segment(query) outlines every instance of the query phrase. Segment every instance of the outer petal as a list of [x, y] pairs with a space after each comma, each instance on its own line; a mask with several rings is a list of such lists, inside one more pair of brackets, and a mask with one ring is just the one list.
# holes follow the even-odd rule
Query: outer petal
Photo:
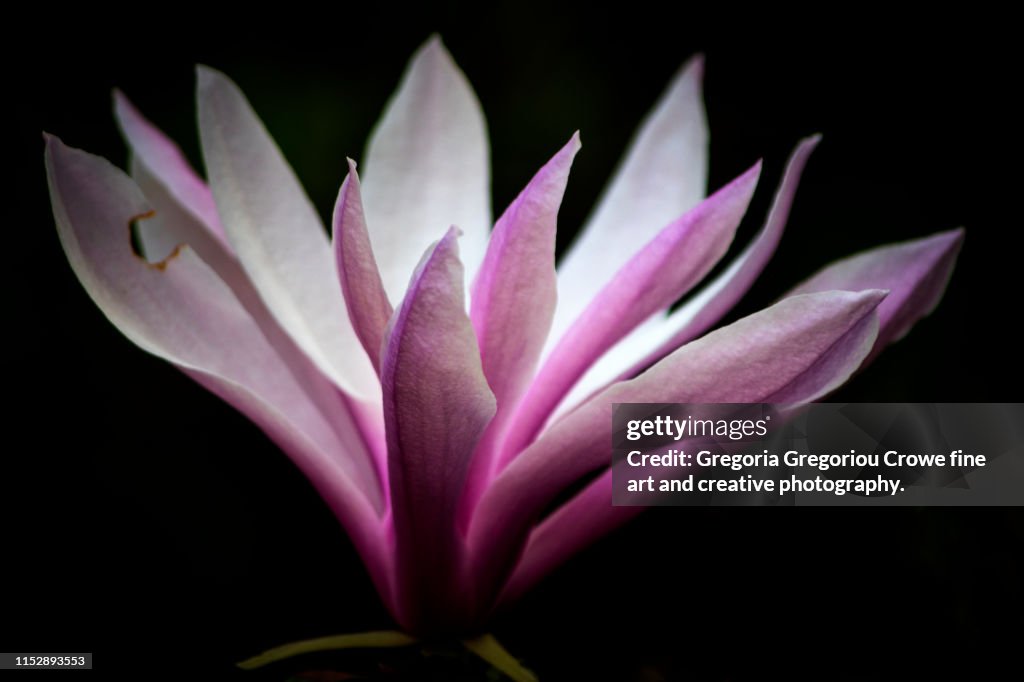
[[708, 131], [702, 95], [703, 57], [698, 55], [682, 67], [642, 125], [620, 167], [579, 238], [559, 265], [559, 305], [552, 331], [551, 348], [608, 281], [600, 275], [617, 272], [636, 252], [638, 246], [647, 242], [664, 226], [697, 204], [705, 195], [707, 184], [707, 159]]
[[143, 349], [173, 363], [246, 414], [280, 444], [324, 496], [351, 534], [387, 600], [391, 565], [382, 543], [381, 524], [367, 496], [377, 485], [367, 457], [352, 457], [365, 449], [353, 429], [330, 423], [279, 358], [260, 328], [220, 278], [188, 247], [182, 247], [165, 262], [152, 265], [135, 256], [130, 247], [129, 228], [131, 221], [151, 210], [131, 179], [104, 160], [67, 147], [54, 137], [47, 137], [46, 162], [54, 214], [60, 239], [73, 269], [91, 297], [116, 327]]
[[[223, 281], [256, 323], [279, 357], [323, 415], [338, 430], [348, 430], [355, 419], [367, 443], [372, 447], [378, 473], [383, 475], [385, 458], [382, 419], [378, 409], [371, 412], [363, 405], [343, 398], [331, 380], [324, 375], [279, 324], [267, 307], [228, 245], [213, 232], [194, 211], [189, 209], [171, 193], [167, 184], [157, 177], [136, 155], [132, 160], [133, 176], [156, 215], [136, 223], [148, 261], [153, 262], [166, 258], [182, 244], [187, 244]], [[383, 506], [383, 492], [379, 485], [367, 489], [367, 493], [378, 507]], [[350, 448], [351, 456], [362, 456], [362, 448]]]
[[640, 326], [602, 357], [591, 367], [562, 404], [562, 408], [570, 409], [595, 392], [615, 381], [633, 376], [683, 344], [700, 336], [722, 318], [747, 292], [768, 263], [782, 236], [803, 170], [810, 155], [820, 140], [820, 135], [802, 140], [791, 156], [764, 226], [744, 251], [731, 262], [727, 269], [703, 287], [673, 313]]
[[464, 306], [462, 267], [457, 256], [456, 233], [454, 227], [424, 258], [413, 277], [403, 303], [393, 316], [382, 364], [382, 378], [392, 506], [399, 577], [400, 622], [409, 632], [465, 622], [465, 610], [471, 607], [454, 566], [459, 564], [461, 546], [455, 533], [455, 514], [472, 451], [495, 411], [495, 401], [482, 371], [476, 339]]
[[[212, 195], [208, 187], [193, 171], [175, 144], [140, 114], [122, 93], [114, 91], [115, 113], [123, 134], [131, 149], [130, 167], [132, 177], [157, 215], [137, 225], [144, 254], [151, 263], [167, 258], [180, 244], [188, 244], [232, 289], [243, 302], [259, 298], [236, 258], [224, 234]], [[256, 313], [253, 306], [246, 304], [251, 314]]]
[[130, 162], [131, 176], [156, 214], [151, 218], [141, 222], [136, 226], [143, 253], [148, 261], [157, 262], [167, 257], [181, 244], [187, 244], [223, 279], [236, 289], [240, 286], [252, 287], [229, 245], [208, 228], [197, 216], [172, 195], [165, 184], [138, 157], [133, 157]]
[[473, 284], [471, 319], [480, 345], [485, 375], [500, 404], [516, 400], [533, 371], [549, 330], [557, 299], [557, 283], [555, 271], [555, 241], [558, 211], [565, 191], [572, 162], [581, 145], [578, 132], [535, 176], [496, 223], [482, 267]]
[[886, 293], [879, 291], [858, 292], [829, 292], [788, 299], [684, 346], [636, 379], [614, 385], [559, 421], [541, 438], [507, 466], [481, 500], [471, 528], [470, 547], [486, 593], [512, 560], [535, 517], [563, 490], [588, 473], [609, 465], [611, 435], [611, 404], [618, 402], [806, 402], [830, 391], [843, 382], [864, 360], [874, 341], [879, 326], [874, 310]]
[[515, 419], [515, 428], [502, 448], [502, 461], [507, 461], [535, 436], [571, 387], [599, 357], [645, 319], [670, 305], [703, 277], [726, 251], [752, 196], [760, 171], [758, 164], [665, 228], [621, 269], [584, 311], [550, 354], [521, 404]]
[[963, 228], [936, 234], [926, 238], [876, 248], [838, 261], [826, 267], [788, 293], [789, 296], [831, 289], [856, 290], [867, 288], [887, 288], [891, 293], [879, 307], [880, 331], [869, 360], [874, 358], [886, 345], [902, 338], [916, 322], [930, 313], [937, 306], [949, 281], [964, 238]]
[[471, 87], [439, 39], [435, 35], [414, 55], [399, 87], [369, 140], [363, 167], [363, 198], [374, 252], [380, 265], [383, 284], [392, 303], [397, 304], [422, 253], [440, 231], [453, 224], [465, 231], [460, 242], [463, 262], [469, 275], [475, 273], [485, 251], [491, 222], [489, 155], [485, 119]]
[[504, 430], [532, 376], [549, 330], [556, 303], [555, 244], [557, 216], [573, 160], [581, 145], [578, 132], [533, 178], [496, 223], [483, 265], [473, 284], [471, 319], [480, 345], [484, 373], [497, 400], [498, 410], [474, 456], [460, 513], [460, 528], [466, 527], [472, 510], [493, 474], [497, 444], [501, 441]]
[[181, 208], [190, 212], [224, 246], [230, 250], [212, 194], [204, 181], [196, 174], [175, 143], [144, 117], [121, 91], [114, 90], [115, 115], [122, 133], [131, 149], [134, 163], [141, 163], [153, 182], [158, 183]]
[[363, 209], [358, 175], [355, 163], [349, 158], [349, 173], [342, 186], [335, 206], [332, 232], [338, 271], [350, 319], [360, 340], [376, 371], [380, 372], [380, 359], [385, 331], [393, 310], [388, 300], [371, 246]]
[[[743, 252], [714, 280], [701, 289], [693, 298], [671, 315], [666, 326], [671, 332], [671, 338], [654, 354], [659, 357], [679, 346], [700, 336], [721, 319], [747, 292], [770, 260], [778, 245], [788, 219], [803, 171], [810, 156], [820, 141], [820, 134], [801, 140], [791, 155], [767, 218], [761, 230]], [[652, 356], [647, 362], [658, 358]]]
[[538, 524], [530, 533], [521, 557], [498, 597], [498, 607], [516, 601], [546, 575], [577, 553], [640, 513], [645, 507], [612, 505], [613, 483], [612, 472], [609, 468], [575, 496]]
[[291, 170], [239, 89], [225, 75], [205, 67], [197, 68], [200, 136], [210, 182], [224, 227], [247, 274], [274, 316], [316, 364], [342, 388], [356, 397], [374, 399], [380, 388], [370, 362], [360, 350], [359, 342], [346, 313], [327, 236], [316, 213]]

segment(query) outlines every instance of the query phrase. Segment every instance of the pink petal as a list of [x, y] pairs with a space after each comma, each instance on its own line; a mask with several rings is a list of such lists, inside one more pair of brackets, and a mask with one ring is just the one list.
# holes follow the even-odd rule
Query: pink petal
[[222, 74], [206, 67], [197, 68], [197, 93], [201, 142], [209, 178], [223, 225], [247, 274], [274, 317], [325, 374], [350, 395], [373, 402], [379, 394], [379, 382], [350, 324], [340, 288], [330, 244], [319, 218], [286, 161], [236, 85]]
[[498, 410], [474, 456], [460, 515], [460, 528], [467, 524], [473, 507], [493, 474], [495, 449], [534, 371], [548, 332], [556, 304], [557, 286], [554, 261], [557, 216], [573, 160], [580, 147], [578, 132], [535, 176], [499, 219], [491, 236], [486, 257], [473, 286], [471, 317], [480, 346], [484, 372], [497, 401]]
[[266, 315], [257, 310], [265, 308], [237, 260], [224, 234], [211, 191], [195, 174], [174, 143], [141, 115], [122, 93], [115, 91], [115, 113], [122, 131], [132, 150], [130, 164], [132, 177], [156, 214], [137, 225], [145, 257], [152, 263], [168, 257], [180, 244], [187, 244], [225, 281], [252, 314], [262, 320]]
[[226, 248], [230, 250], [212, 194], [206, 184], [194, 171], [175, 143], [141, 114], [122, 92], [114, 90], [114, 105], [115, 115], [122, 133], [131, 149], [133, 164], [141, 164], [146, 174], [166, 192], [182, 209], [190, 212]]
[[704, 286], [690, 299], [671, 314], [640, 326], [596, 362], [574, 388], [562, 405], [563, 409], [570, 409], [595, 392], [615, 381], [633, 376], [683, 344], [701, 335], [717, 322], [745, 295], [771, 258], [782, 236], [803, 170], [810, 155], [820, 140], [820, 135], [802, 140], [790, 157], [764, 226], [743, 252], [732, 261], [726, 270]]
[[924, 238], [876, 248], [838, 261], [826, 267], [791, 291], [788, 296], [831, 289], [858, 290], [869, 288], [886, 288], [891, 293], [879, 307], [880, 331], [869, 361], [875, 357], [885, 346], [902, 338], [918, 320], [926, 316], [938, 305], [950, 278], [964, 238], [964, 229], [956, 229]]
[[808, 160], [821, 138], [817, 135], [802, 140], [790, 156], [783, 177], [764, 225], [754, 239], [720, 276], [706, 285], [689, 301], [669, 317], [667, 327], [673, 331], [671, 338], [648, 359], [643, 360], [645, 367], [651, 361], [700, 336], [721, 319], [747, 292], [772, 257], [782, 236], [802, 174]]
[[570, 500], [542, 520], [530, 533], [521, 557], [496, 601], [499, 607], [516, 601], [544, 577], [571, 557], [640, 513], [646, 507], [634, 506], [616, 506], [612, 505], [613, 487], [612, 472], [609, 468]]
[[391, 567], [383, 541], [382, 522], [374, 507], [380, 504], [379, 486], [365, 447], [345, 410], [334, 411], [329, 419], [277, 354], [273, 344], [228, 287], [190, 248], [182, 246], [166, 261], [152, 265], [132, 253], [129, 225], [152, 211], [129, 177], [101, 158], [65, 146], [59, 139], [47, 136], [46, 165], [57, 230], [69, 261], [88, 294], [117, 328], [141, 348], [172, 363], [246, 414], [277, 442], [313, 482], [350, 533], [387, 599]]
[[475, 335], [465, 311], [462, 268], [457, 255], [456, 232], [454, 228], [427, 253], [417, 269], [401, 306], [392, 319], [382, 363], [382, 379], [398, 579], [399, 619], [404, 628], [414, 632], [425, 627], [464, 622], [467, 603], [458, 572], [461, 546], [455, 530], [455, 514], [472, 451], [495, 411], [495, 401], [484, 376]]
[[637, 251], [639, 246], [651, 240], [661, 228], [698, 204], [705, 196], [707, 185], [707, 160], [708, 130], [701, 92], [704, 66], [702, 56], [696, 56], [682, 67], [641, 126], [612, 181], [577, 241], [559, 264], [559, 304], [552, 330], [550, 349], [606, 284], [610, 275], [620, 270]]
[[[364, 438], [373, 452], [378, 473], [384, 475], [386, 454], [383, 439], [383, 422], [378, 408], [369, 412], [364, 404], [343, 400], [331, 382], [317, 368], [281, 327], [267, 307], [228, 245], [171, 193], [167, 185], [154, 175], [136, 156], [132, 161], [134, 179], [145, 195], [146, 201], [156, 213], [152, 217], [137, 223], [147, 258], [151, 262], [163, 260], [182, 244], [187, 244], [223, 281], [257, 324], [280, 358], [328, 420], [339, 427], [350, 422], [355, 417]], [[370, 491], [377, 504], [382, 504], [382, 491], [378, 485]]]
[[502, 449], [502, 461], [507, 461], [535, 436], [569, 389], [599, 357], [645, 319], [668, 306], [702, 278], [726, 251], [754, 191], [760, 170], [759, 162], [748, 171], [666, 227], [619, 271], [580, 316], [547, 358], [516, 414], [515, 427]]
[[472, 285], [471, 319], [480, 345], [485, 376], [500, 405], [515, 401], [530, 378], [547, 335], [556, 303], [555, 244], [557, 217], [573, 160], [581, 145], [578, 132], [535, 176], [496, 223], [481, 270]]
[[684, 346], [635, 379], [615, 384], [558, 422], [502, 471], [479, 503], [468, 540], [477, 570], [484, 582], [503, 580], [502, 569], [511, 560], [538, 514], [565, 488], [572, 485], [584, 475], [609, 466], [612, 404], [623, 402], [765, 402], [798, 403], [813, 400], [837, 387], [860, 365], [872, 346], [879, 326], [874, 310], [886, 294], [880, 291], [857, 292], [826, 292], [786, 300]]
[[393, 311], [383, 287], [379, 270], [371, 247], [363, 209], [358, 175], [355, 163], [349, 158], [349, 173], [342, 186], [335, 206], [333, 224], [333, 239], [337, 265], [348, 313], [360, 341], [378, 374], [385, 330]]
[[[132, 157], [129, 161], [129, 174], [146, 197], [147, 202], [153, 207], [154, 215], [146, 220], [137, 222], [133, 229], [137, 252], [152, 264], [169, 258], [180, 244], [189, 244], [204, 261], [203, 251], [214, 251], [205, 247], [220, 242], [199, 220], [170, 195], [166, 188], [143, 163]], [[184, 234], [178, 230], [183, 226], [187, 228], [195, 227], [198, 234]], [[218, 247], [223, 252], [225, 247]]]
[[393, 304], [398, 304], [421, 255], [441, 231], [454, 224], [465, 232], [459, 243], [468, 275], [475, 273], [484, 253], [491, 224], [489, 151], [485, 119], [472, 88], [436, 35], [417, 51], [369, 140], [363, 165], [362, 193], [374, 252], [379, 265], [385, 290]]
[[148, 261], [157, 262], [166, 258], [181, 244], [186, 244], [223, 279], [235, 289], [244, 286], [251, 288], [251, 284], [234, 255], [229, 245], [208, 228], [199, 218], [172, 195], [165, 184], [142, 162], [135, 158], [130, 161], [131, 176], [156, 214], [151, 218], [141, 222], [136, 226], [143, 253]]

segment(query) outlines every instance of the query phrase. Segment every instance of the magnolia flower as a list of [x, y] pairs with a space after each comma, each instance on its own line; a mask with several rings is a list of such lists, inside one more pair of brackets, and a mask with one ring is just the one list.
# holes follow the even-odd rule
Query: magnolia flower
[[[760, 232], [714, 280], [695, 288], [727, 251], [758, 182], [760, 163], [705, 198], [708, 135], [701, 96], [702, 62], [696, 57], [681, 69], [646, 120], [580, 237], [555, 270], [556, 215], [581, 138], [575, 134], [538, 172], [492, 225], [489, 201], [489, 158], [485, 121], [471, 88], [438, 39], [418, 50], [368, 144], [362, 179], [351, 160], [334, 209], [331, 238], [287, 163], [237, 86], [219, 71], [199, 67], [197, 97], [205, 181], [191, 169], [177, 147], [117, 93], [115, 115], [131, 150], [130, 174], [47, 135], [45, 157], [54, 216], [65, 252], [82, 285], [112, 323], [141, 348], [172, 363], [255, 421], [305, 473], [350, 535], [383, 601], [403, 630], [411, 633], [472, 632], [576, 551], [637, 513], [637, 508], [612, 506], [609, 450], [612, 402], [808, 402], [828, 394], [938, 304], [963, 238], [959, 230], [870, 251], [828, 266], [767, 309], [719, 329], [713, 327], [752, 285], [779, 243], [803, 167], [818, 140], [806, 139], [795, 148]], [[145, 259], [132, 251], [131, 226], [136, 225]], [[673, 303], [692, 291], [685, 304], [668, 313]]]

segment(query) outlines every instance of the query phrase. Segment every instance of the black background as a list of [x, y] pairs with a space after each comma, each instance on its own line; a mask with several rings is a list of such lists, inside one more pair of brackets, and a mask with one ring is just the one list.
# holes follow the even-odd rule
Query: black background
[[[326, 217], [344, 173], [344, 156], [360, 157], [366, 137], [413, 50], [437, 30], [476, 89], [490, 125], [496, 214], [577, 128], [584, 139], [559, 220], [565, 238], [581, 223], [638, 123], [682, 61], [698, 50], [707, 53], [706, 94], [711, 129], [711, 186], [717, 187], [763, 156], [762, 184], [737, 243], [758, 229], [787, 154], [800, 137], [822, 131], [778, 255], [736, 314], [752, 313], [834, 258], [872, 246], [966, 225], [965, 248], [942, 306], [834, 397], [851, 401], [1018, 401], [1020, 304], [1017, 107], [1010, 99], [1020, 80], [1004, 17], [982, 13], [900, 17], [859, 6], [820, 14], [753, 16], [737, 8], [717, 13], [681, 7], [685, 20], [635, 2], [605, 10], [510, 3], [373, 10], [337, 4], [328, 16], [291, 3], [214, 19], [212, 6], [169, 5], [116, 15], [98, 6], [76, 16], [53, 12], [9, 27], [27, 47], [7, 55], [9, 193], [4, 258], [7, 359], [7, 438], [1, 463], [3, 568], [0, 650], [94, 651], [100, 668], [130, 667], [142, 678], [180, 667], [204, 678], [229, 674], [232, 662], [273, 645], [302, 638], [392, 626], [345, 535], [306, 481], [255, 427], [172, 368], [136, 349], [105, 321], [77, 283], [59, 248], [46, 194], [40, 130], [121, 163], [126, 156], [110, 114], [110, 88], [119, 86], [199, 164], [191, 66], [199, 61], [225, 70], [245, 91]], [[1017, 509], [656, 509], [576, 557], [493, 625], [499, 638], [546, 679], [741, 679], [771, 673], [826, 679], [892, 677], [886, 654], [900, 667], [990, 661], [1008, 655], [1020, 632], [1023, 520]]]

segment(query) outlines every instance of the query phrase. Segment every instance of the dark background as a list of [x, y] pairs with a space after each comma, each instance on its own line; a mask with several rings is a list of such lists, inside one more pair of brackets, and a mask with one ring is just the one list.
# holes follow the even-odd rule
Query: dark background
[[[834, 397], [850, 401], [1018, 401], [1020, 296], [1017, 125], [1019, 68], [1003, 17], [983, 13], [900, 17], [862, 7], [826, 15], [763, 16], [687, 9], [685, 22], [638, 2], [605, 10], [511, 3], [372, 10], [336, 5], [330, 18], [294, 3], [217, 19], [214, 6], [169, 5], [116, 15], [97, 6], [79, 15], [41, 13], [9, 27], [27, 47], [7, 56], [9, 194], [4, 267], [8, 377], [7, 444], [0, 459], [3, 562], [0, 650], [94, 651], [98, 668], [131, 668], [143, 679], [177, 667], [211, 679], [229, 674], [231, 663], [270, 646], [309, 637], [392, 626], [346, 537], [307, 482], [255, 427], [169, 366], [137, 350], [106, 322], [76, 281], [59, 248], [46, 193], [40, 130], [121, 163], [126, 155], [110, 114], [110, 89], [118, 85], [199, 164], [193, 97], [193, 63], [207, 63], [228, 73], [246, 92], [325, 217], [333, 203], [347, 155], [356, 157], [410, 55], [431, 32], [438, 31], [478, 92], [490, 127], [496, 214], [578, 127], [583, 139], [559, 222], [566, 237], [582, 222], [640, 120], [680, 64], [697, 50], [707, 53], [706, 94], [711, 129], [711, 186], [716, 188], [763, 156], [766, 170], [738, 245], [758, 229], [787, 155], [799, 138], [820, 131], [825, 138], [808, 167], [779, 253], [736, 314], [753, 312], [832, 259], [872, 246], [966, 225], [966, 245], [942, 306]], [[905, 668], [995, 661], [1019, 645], [1024, 521], [1018, 509], [857, 509], [656, 509], [582, 553], [493, 625], [498, 638], [546, 679], [740, 679], [777, 673], [798, 678], [893, 678], [886, 655]]]

